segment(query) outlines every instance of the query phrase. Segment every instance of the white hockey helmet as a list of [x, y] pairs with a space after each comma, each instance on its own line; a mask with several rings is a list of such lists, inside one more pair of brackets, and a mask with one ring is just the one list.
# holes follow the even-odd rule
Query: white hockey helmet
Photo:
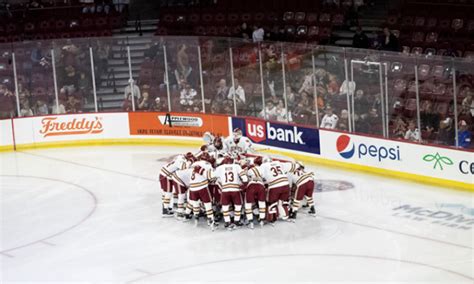
[[214, 140], [214, 136], [209, 132], [205, 132], [203, 135], [203, 139], [204, 141], [207, 145], [211, 145], [212, 144]]
[[235, 128], [233, 131], [233, 135], [234, 139], [239, 139], [241, 138], [243, 134], [241, 129], [239, 128]]
[[262, 163], [268, 163], [273, 161], [271, 157], [267, 156], [263, 156], [262, 161]]

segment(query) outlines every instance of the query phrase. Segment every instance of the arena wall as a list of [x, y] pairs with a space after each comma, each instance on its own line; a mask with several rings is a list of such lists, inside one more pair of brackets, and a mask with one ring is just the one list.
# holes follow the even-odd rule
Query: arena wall
[[307, 162], [363, 171], [457, 189], [474, 192], [474, 152], [468, 151], [364, 136], [265, 121], [253, 118], [230, 117], [223, 115], [214, 115], [179, 113], [148, 113], [102, 113], [67, 115], [58, 115], [0, 120], [0, 150], [5, 151], [50, 147], [105, 145], [120, 144], [165, 145], [199, 146], [202, 142], [202, 134], [207, 131], [226, 136], [236, 127], [241, 128], [246, 136], [259, 145], [259, 151], [263, 153], [284, 155]]

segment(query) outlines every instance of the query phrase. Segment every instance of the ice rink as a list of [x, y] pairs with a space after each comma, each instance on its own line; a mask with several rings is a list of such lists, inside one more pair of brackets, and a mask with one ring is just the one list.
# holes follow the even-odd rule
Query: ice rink
[[312, 217], [302, 212], [295, 223], [277, 222], [276, 226], [257, 227], [253, 230], [244, 228], [230, 232], [220, 228], [212, 233], [203, 221], [197, 229], [192, 224], [161, 217], [161, 194], [157, 180], [159, 168], [173, 155], [194, 149], [163, 147], [114, 146], [110, 147], [89, 147], [36, 150], [0, 154], [1, 222], [1, 280], [5, 283], [21, 281], [66, 283], [83, 281], [133, 283], [154, 282], [158, 283], [210, 281], [214, 282], [265, 281], [269, 283], [308, 281], [345, 281], [474, 283], [473, 245], [474, 209], [474, 194], [369, 175], [320, 167], [312, 167], [323, 190], [314, 192], [318, 217]]

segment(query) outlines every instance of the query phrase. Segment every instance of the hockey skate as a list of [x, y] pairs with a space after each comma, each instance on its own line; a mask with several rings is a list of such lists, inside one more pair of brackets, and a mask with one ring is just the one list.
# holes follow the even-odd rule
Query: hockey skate
[[209, 219], [208, 222], [209, 228], [210, 226], [211, 231], [214, 231], [215, 230], [217, 226], [214, 220]]
[[225, 228], [226, 229], [230, 231], [232, 231], [234, 229], [234, 225], [232, 223], [228, 222], [226, 222], [224, 226]]
[[291, 211], [289, 215], [289, 218], [295, 220], [297, 216], [297, 211]]
[[254, 225], [253, 221], [250, 221], [247, 225], [250, 229], [254, 229]]
[[314, 205], [312, 207], [311, 205], [309, 212], [308, 210], [308, 214], [314, 217], [316, 217], [316, 213]]
[[175, 218], [180, 221], [184, 221], [185, 220], [185, 216], [184, 213], [176, 213]]
[[242, 225], [244, 224], [240, 221], [236, 221], [238, 222], [234, 222], [234, 226], [237, 228], [244, 226]]
[[165, 208], [163, 208], [162, 211], [162, 217], [170, 217], [174, 216], [174, 214], [171, 209]]

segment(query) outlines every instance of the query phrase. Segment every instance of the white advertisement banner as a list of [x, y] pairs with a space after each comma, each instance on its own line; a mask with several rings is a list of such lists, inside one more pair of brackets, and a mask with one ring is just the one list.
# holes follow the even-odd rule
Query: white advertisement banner
[[461, 182], [474, 184], [474, 153], [446, 148], [428, 146], [405, 142], [367, 137], [324, 130], [320, 130], [321, 148], [321, 156], [327, 159], [396, 171], [450, 180]]
[[12, 121], [9, 119], [5, 120], [0, 120], [0, 147], [9, 146], [13, 146], [13, 140], [12, 125]]
[[15, 119], [14, 124], [16, 141], [17, 145], [26, 144], [50, 142], [63, 141], [86, 140], [100, 139], [129, 138], [128, 119], [128, 114], [124, 113], [120, 113], [116, 114], [112, 113], [95, 113], [93, 114], [59, 115], [60, 116], [53, 115], [49, 116]]

